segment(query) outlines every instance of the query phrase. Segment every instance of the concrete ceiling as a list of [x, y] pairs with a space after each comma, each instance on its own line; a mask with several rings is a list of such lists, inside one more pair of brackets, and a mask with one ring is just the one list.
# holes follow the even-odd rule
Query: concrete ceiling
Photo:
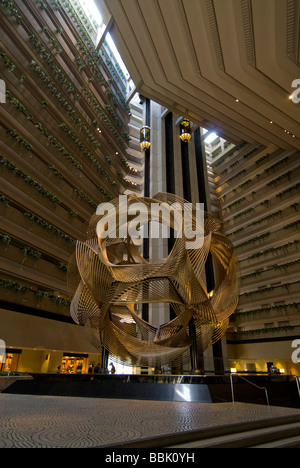
[[300, 149], [300, 105], [288, 98], [294, 90], [291, 83], [300, 77], [299, 33], [300, 13], [300, 0], [95, 0], [105, 4], [111, 15], [110, 32], [137, 87], [138, 92], [202, 126], [214, 130], [221, 136], [237, 143], [243, 140], [250, 142], [259, 142], [267, 146], [271, 144], [287, 149], [293, 147]]

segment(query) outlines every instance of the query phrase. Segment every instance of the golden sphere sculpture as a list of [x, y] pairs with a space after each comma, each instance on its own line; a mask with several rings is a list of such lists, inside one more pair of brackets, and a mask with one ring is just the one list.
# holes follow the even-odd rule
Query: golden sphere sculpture
[[[226, 332], [230, 317], [237, 307], [239, 294], [239, 279], [237, 263], [232, 243], [219, 232], [221, 227], [219, 220], [211, 215], [203, 212], [203, 223], [198, 223], [196, 208], [181, 198], [170, 194], [160, 193], [152, 198], [140, 198], [133, 195], [128, 197], [124, 196], [100, 207], [90, 221], [85, 242], [77, 241], [75, 253], [69, 267], [69, 283], [72, 296], [71, 315], [76, 323], [87, 328], [91, 342], [100, 351], [106, 347], [111, 358], [128, 365], [149, 366], [183, 365], [190, 362], [191, 337], [189, 324], [193, 321], [196, 332], [197, 351], [199, 358], [209, 346], [222, 338]], [[156, 229], [171, 229], [176, 233], [173, 248], [167, 258], [149, 261], [142, 257], [142, 238], [134, 235], [150, 228], [149, 239]], [[156, 313], [154, 307], [162, 304], [171, 306], [175, 317], [157, 327], [142, 318], [141, 305], [146, 303], [150, 305], [152, 315]], [[205, 266], [210, 252], [213, 258], [215, 285], [214, 291], [207, 291], [205, 283]], [[194, 234], [195, 243], [189, 242]]]

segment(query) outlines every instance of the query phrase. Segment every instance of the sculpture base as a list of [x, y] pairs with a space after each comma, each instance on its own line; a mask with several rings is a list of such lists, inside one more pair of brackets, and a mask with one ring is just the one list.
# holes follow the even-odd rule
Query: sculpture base
[[[136, 375], [62, 374], [31, 374], [31, 379], [20, 379], [12, 382], [2, 393], [30, 395], [120, 399], [165, 401], [184, 402], [213, 403], [232, 402], [232, 389], [229, 376], [188, 376], [166, 375]], [[282, 376], [252, 375], [248, 377], [256, 385], [267, 388], [271, 405], [292, 406], [299, 405], [299, 396], [294, 376]], [[235, 377], [234, 382], [234, 391], [235, 401], [260, 404], [266, 404], [265, 392]]]

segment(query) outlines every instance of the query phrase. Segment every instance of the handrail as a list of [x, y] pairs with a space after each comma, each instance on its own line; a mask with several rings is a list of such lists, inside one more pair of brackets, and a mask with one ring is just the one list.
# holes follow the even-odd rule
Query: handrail
[[[237, 374], [230, 374], [231, 387], [232, 399], [232, 403], [235, 403], [234, 394], [233, 379], [233, 375], [235, 375], [248, 383], [261, 390], [264, 390], [265, 392], [266, 397], [267, 405], [270, 406], [269, 401], [268, 392], [266, 387], [261, 387], [257, 385], [243, 377]], [[299, 391], [299, 396], [300, 394], [300, 386], [298, 387]], [[299, 381], [298, 384], [299, 386]]]
[[299, 397], [300, 399], [300, 377], [296, 376], [295, 377], [297, 386]]

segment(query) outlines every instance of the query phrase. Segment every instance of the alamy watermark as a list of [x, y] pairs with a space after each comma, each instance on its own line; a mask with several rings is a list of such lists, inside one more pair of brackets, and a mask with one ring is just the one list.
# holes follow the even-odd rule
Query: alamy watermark
[[4, 80], [0, 80], [0, 102], [1, 104], [5, 104], [6, 102], [6, 84]]
[[128, 195], [120, 195], [117, 206], [113, 203], [103, 203], [98, 206], [96, 214], [101, 217], [97, 225], [97, 235], [99, 239], [116, 238], [125, 239], [129, 237], [138, 240], [151, 238], [152, 239], [170, 239], [172, 228], [175, 237], [186, 240], [186, 249], [198, 249], [203, 247], [204, 239], [204, 204], [199, 204], [193, 205], [190, 203], [181, 204], [177, 202], [172, 204], [162, 202], [144, 203], [140, 200], [128, 202]]
[[292, 354], [292, 362], [295, 364], [299, 364], [300, 362], [300, 339], [297, 339], [292, 342], [292, 348], [296, 348], [294, 352]]
[[297, 88], [290, 96], [291, 101], [296, 104], [300, 103], [300, 79], [295, 79], [292, 83], [291, 87], [293, 88]]
[[6, 345], [4, 341], [2, 340], [0, 340], [0, 364], [4, 364], [6, 361]]

